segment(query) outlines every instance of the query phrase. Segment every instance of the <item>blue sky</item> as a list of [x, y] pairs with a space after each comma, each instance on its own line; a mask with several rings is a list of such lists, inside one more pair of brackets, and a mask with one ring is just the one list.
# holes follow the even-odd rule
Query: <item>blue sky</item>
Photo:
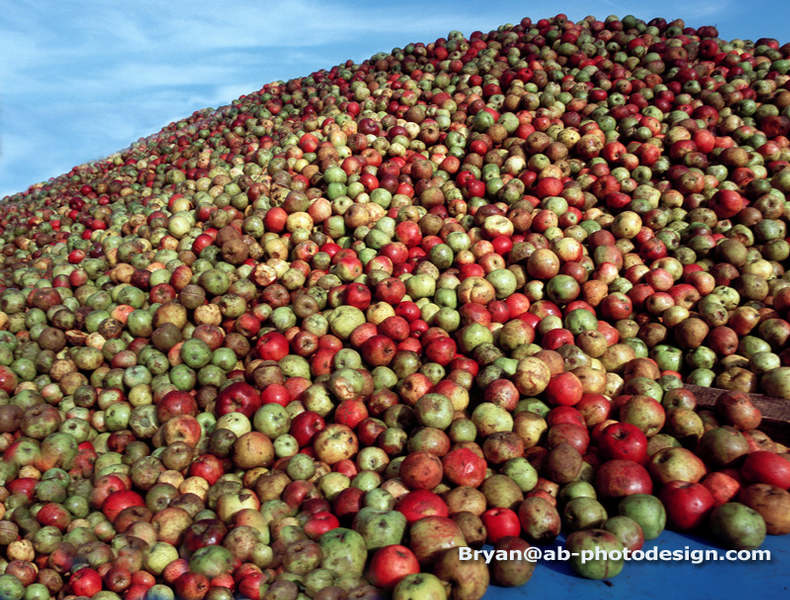
[[72, 166], [104, 157], [200, 108], [220, 106], [271, 81], [296, 77], [352, 59], [358, 62], [374, 54], [415, 41], [431, 41], [455, 29], [467, 34], [477, 29], [487, 31], [503, 23], [517, 23], [522, 17], [543, 18], [563, 11], [576, 21], [591, 13], [602, 19], [610, 14], [668, 18], [683, 17], [688, 25], [715, 24], [724, 38], [776, 37], [781, 42], [790, 41], [790, 1], [712, 0], [650, 2], [601, 0], [595, 10], [590, 2], [576, 1], [552, 4], [550, 13], [545, 2], [488, 0], [484, 2], [433, 0], [386, 2], [324, 0], [232, 1], [226, 6], [201, 0], [136, 1], [132, 2], [24, 1], [4, 0], [0, 24], [0, 198], [69, 170]]

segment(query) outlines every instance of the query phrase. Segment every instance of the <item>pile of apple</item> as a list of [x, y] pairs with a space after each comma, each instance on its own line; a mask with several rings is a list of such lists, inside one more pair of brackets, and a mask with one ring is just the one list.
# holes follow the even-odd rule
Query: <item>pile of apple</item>
[[[790, 454], [760, 429], [761, 416], [748, 391], [790, 400], [790, 47], [772, 39], [726, 42], [713, 27], [688, 28], [681, 21], [587, 18], [576, 24], [560, 16], [406, 46], [286, 82], [274, 82], [216, 111], [200, 111], [125, 150], [2, 200], [0, 229], [0, 600], [211, 600], [480, 599], [489, 584], [523, 586], [536, 566], [528, 561], [462, 561], [464, 547], [510, 550], [563, 543], [571, 550], [639, 548], [666, 528], [699, 533], [726, 548], [749, 549], [790, 530]], [[571, 564], [583, 577], [611, 578], [623, 568], [622, 559]], [[699, 410], [687, 383], [723, 389], [714, 410]]]

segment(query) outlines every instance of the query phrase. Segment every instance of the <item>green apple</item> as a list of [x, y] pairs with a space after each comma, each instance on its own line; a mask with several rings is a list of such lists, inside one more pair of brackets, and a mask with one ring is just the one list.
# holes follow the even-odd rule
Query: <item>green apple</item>
[[392, 594], [392, 600], [447, 600], [447, 595], [444, 585], [438, 577], [429, 573], [418, 573], [416, 574], [410, 574], [401, 579], [395, 587]]
[[355, 328], [366, 322], [365, 313], [356, 307], [343, 305], [333, 309], [328, 318], [330, 328], [333, 334], [343, 339], [347, 339]]
[[502, 467], [502, 473], [511, 478], [519, 487], [525, 493], [533, 489], [537, 484], [539, 476], [537, 471], [527, 459], [523, 457], [518, 457], [507, 460]]
[[189, 567], [191, 572], [202, 574], [209, 578], [216, 577], [225, 573], [229, 573], [233, 570], [234, 556], [229, 550], [222, 546], [214, 545], [198, 548], [189, 560]]
[[145, 551], [144, 556], [143, 563], [145, 567], [149, 572], [157, 574], [161, 573], [168, 564], [178, 558], [178, 551], [175, 547], [168, 543], [159, 541], [154, 544]]
[[710, 530], [716, 539], [720, 541], [724, 547], [739, 549], [751, 549], [759, 547], [764, 541], [766, 534], [766, 524], [762, 516], [756, 511], [743, 504], [736, 502], [729, 502], [715, 508], [711, 513], [709, 523]]
[[609, 518], [604, 524], [602, 528], [612, 533], [619, 539], [623, 546], [631, 551], [640, 550], [644, 542], [644, 535], [641, 526], [635, 521], [629, 517], [623, 515], [620, 515]]
[[496, 291], [496, 295], [497, 299], [504, 299], [512, 295], [516, 290], [518, 286], [518, 281], [515, 274], [511, 271], [507, 269], [495, 269], [486, 275], [486, 279], [491, 283]]
[[459, 340], [461, 352], [470, 353], [479, 345], [485, 343], [492, 344], [494, 340], [492, 332], [486, 327], [478, 323], [472, 323], [460, 329], [460, 336]]
[[587, 529], [600, 528], [605, 522], [608, 516], [603, 505], [594, 498], [586, 497], [578, 497], [570, 500], [566, 505], [563, 511], [563, 519], [565, 526], [568, 531], [575, 531]]
[[[589, 529], [573, 532], [567, 537], [565, 547], [571, 553], [570, 562], [571, 567], [577, 574], [590, 579], [609, 579], [619, 574], [622, 570], [624, 563], [623, 546], [616, 536], [608, 531], [601, 529]], [[607, 556], [595, 556], [596, 551], [603, 551]]]
[[618, 505], [618, 510], [619, 514], [629, 517], [638, 523], [642, 528], [645, 540], [650, 540], [659, 536], [664, 529], [666, 524], [666, 512], [663, 505], [659, 499], [653, 495], [643, 494], [636, 494], [623, 498]]
[[367, 556], [367, 550], [363, 536], [354, 530], [340, 527], [324, 533], [319, 540], [323, 556], [322, 567], [334, 572], [339, 576], [346, 575], [362, 576]]
[[406, 518], [401, 512], [392, 510], [385, 511], [363, 506], [355, 516], [352, 528], [362, 536], [368, 550], [373, 550], [387, 546], [401, 543], [407, 524]]
[[560, 489], [557, 497], [558, 501], [562, 504], [566, 503], [576, 498], [586, 497], [588, 498], [597, 499], [597, 494], [593, 485], [586, 481], [579, 480], [571, 482], [565, 485]]

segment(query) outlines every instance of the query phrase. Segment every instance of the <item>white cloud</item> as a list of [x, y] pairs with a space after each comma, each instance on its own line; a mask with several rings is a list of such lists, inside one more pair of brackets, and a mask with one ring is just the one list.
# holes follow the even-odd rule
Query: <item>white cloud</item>
[[[319, 68], [329, 67], [351, 55], [356, 60], [392, 46], [376, 44], [387, 37], [403, 44], [428, 34], [443, 35], [450, 28], [476, 29], [481, 18], [468, 14], [414, 19], [409, 13], [370, 3], [348, 4], [299, 0], [286, 3], [239, 2], [220, 8], [214, 3], [177, 0], [164, 3], [143, 0], [132, 5], [109, 3], [94, 5], [65, 1], [45, 6], [34, 2], [13, 3], [5, 8], [0, 28], [0, 93], [0, 145], [0, 191], [4, 194], [120, 148], [197, 109], [229, 103], [232, 99], [260, 88], [267, 81], [298, 76]], [[360, 39], [370, 40], [362, 47]]]

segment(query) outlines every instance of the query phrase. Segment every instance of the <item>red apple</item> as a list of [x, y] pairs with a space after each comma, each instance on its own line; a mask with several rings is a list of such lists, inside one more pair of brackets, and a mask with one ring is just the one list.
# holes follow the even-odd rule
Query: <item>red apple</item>
[[601, 497], [615, 498], [637, 494], [651, 494], [653, 488], [652, 481], [648, 472], [641, 464], [630, 460], [614, 459], [604, 463], [597, 468], [595, 478], [595, 487]]
[[413, 552], [407, 547], [400, 545], [391, 545], [379, 549], [373, 555], [367, 570], [368, 578], [373, 585], [387, 589], [394, 587], [397, 583], [407, 575], [420, 573], [419, 563]]
[[631, 460], [644, 465], [647, 461], [647, 438], [640, 428], [630, 423], [617, 422], [606, 426], [598, 440], [599, 448], [604, 457], [611, 459], [620, 459]]
[[748, 454], [741, 468], [741, 473], [745, 480], [752, 482], [766, 483], [786, 490], [790, 488], [790, 460], [781, 455], [768, 451], [761, 450]]
[[681, 531], [693, 529], [700, 525], [711, 509], [716, 505], [716, 501], [706, 486], [700, 483], [692, 483], [680, 481], [671, 481], [663, 487], [659, 496], [666, 509], [668, 519], [674, 528]]
[[711, 472], [704, 476], [701, 482], [709, 491], [712, 494], [716, 507], [730, 501], [739, 493], [741, 486], [737, 473], [734, 469], [728, 470]]

